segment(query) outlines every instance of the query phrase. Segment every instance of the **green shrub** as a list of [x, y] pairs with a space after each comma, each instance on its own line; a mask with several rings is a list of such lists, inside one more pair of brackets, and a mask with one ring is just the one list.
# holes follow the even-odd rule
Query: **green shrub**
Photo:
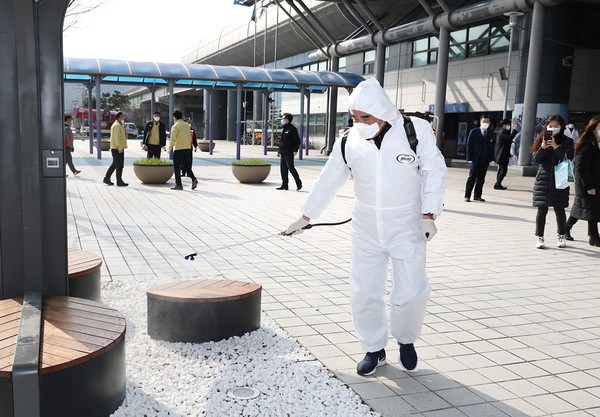
[[267, 161], [258, 159], [243, 159], [245, 160], [241, 160], [232, 162], [232, 165], [255, 166], [269, 166], [272, 164]]
[[173, 166], [173, 162], [170, 160], [165, 160], [157, 158], [142, 158], [144, 159], [140, 159], [133, 162], [134, 165], [155, 166]]
[[102, 138], [101, 141], [101, 143], [110, 143], [110, 139], [108, 138]]

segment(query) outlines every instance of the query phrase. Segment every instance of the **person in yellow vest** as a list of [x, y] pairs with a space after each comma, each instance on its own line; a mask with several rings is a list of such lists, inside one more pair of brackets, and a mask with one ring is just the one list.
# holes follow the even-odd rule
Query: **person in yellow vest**
[[161, 120], [161, 114], [159, 111], [155, 111], [153, 115], [153, 120], [148, 122], [144, 128], [143, 141], [143, 148], [147, 153], [147, 158], [151, 158], [154, 157], [160, 159], [161, 153], [161, 148], [166, 147], [166, 129], [165, 125]]
[[74, 150], [74, 135], [71, 129], [73, 119], [71, 115], [66, 115], [64, 119], [64, 134], [65, 156], [65, 161], [68, 166], [74, 175], [78, 175], [81, 171], [76, 169], [73, 163], [71, 154]]
[[116, 170], [117, 186], [128, 186], [128, 183], [125, 183], [122, 178], [122, 173], [124, 166], [124, 150], [128, 147], [126, 131], [123, 123], [125, 118], [122, 112], [118, 112], [116, 115], [116, 121], [112, 124], [110, 134], [110, 146], [113, 159], [112, 163], [108, 169], [103, 180], [104, 183], [108, 185], [115, 185], [111, 180], [112, 173]]
[[183, 120], [190, 125], [190, 143], [189, 150], [186, 157], [185, 161], [182, 163], [181, 176], [186, 176], [187, 171], [185, 167], [188, 163], [191, 169], [193, 162], [193, 158], [192, 147], [194, 152], [196, 152], [198, 147], [197, 138], [195, 131], [192, 126], [192, 122], [190, 117], [188, 117]]
[[198, 182], [191, 168], [191, 164], [186, 163], [186, 160], [190, 151], [190, 137], [191, 133], [189, 124], [182, 120], [183, 115], [181, 111], [177, 110], [173, 112], [174, 124], [171, 129], [170, 150], [173, 150], [173, 158], [176, 186], [171, 188], [173, 190], [183, 190], [181, 179], [181, 170], [184, 169], [187, 176], [192, 179], [191, 189], [194, 190], [197, 186]]

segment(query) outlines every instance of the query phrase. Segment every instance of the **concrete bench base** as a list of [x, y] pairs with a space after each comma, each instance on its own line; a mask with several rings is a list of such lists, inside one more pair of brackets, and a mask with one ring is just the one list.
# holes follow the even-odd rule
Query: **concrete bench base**
[[240, 336], [250, 331], [257, 330], [260, 326], [261, 286], [257, 284], [228, 280], [191, 280], [174, 282], [153, 287], [147, 291], [148, 325], [148, 333], [152, 338], [175, 342], [199, 342], [216, 341], [235, 336]]

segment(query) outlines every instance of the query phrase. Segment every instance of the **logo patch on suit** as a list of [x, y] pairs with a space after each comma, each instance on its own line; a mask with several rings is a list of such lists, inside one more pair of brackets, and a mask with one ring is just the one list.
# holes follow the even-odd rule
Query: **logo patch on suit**
[[401, 154], [396, 157], [396, 158], [399, 163], [406, 164], [412, 164], [415, 160], [415, 156], [406, 154]]

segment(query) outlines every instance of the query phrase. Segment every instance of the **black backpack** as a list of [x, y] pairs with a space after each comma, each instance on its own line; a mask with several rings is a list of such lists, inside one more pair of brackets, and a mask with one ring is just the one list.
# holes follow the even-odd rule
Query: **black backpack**
[[[409, 143], [411, 148], [416, 155], [416, 151], [418, 143], [418, 139], [416, 135], [415, 129], [410, 117], [402, 115], [404, 122], [403, 124], [407, 137]], [[342, 156], [347, 166], [347, 162], [345, 154], [345, 148], [348, 134], [350, 130], [347, 130], [342, 137], [341, 148]]]

